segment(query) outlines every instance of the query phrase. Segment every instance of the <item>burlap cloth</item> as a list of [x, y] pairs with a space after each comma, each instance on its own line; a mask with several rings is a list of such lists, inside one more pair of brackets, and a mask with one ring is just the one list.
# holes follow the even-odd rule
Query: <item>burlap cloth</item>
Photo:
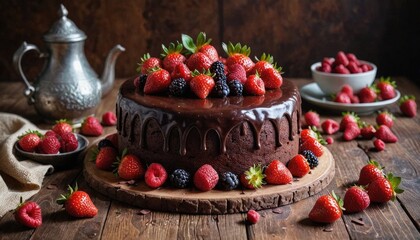
[[50, 165], [43, 165], [30, 160], [18, 160], [13, 153], [13, 146], [18, 137], [29, 129], [34, 130], [40, 130], [35, 125], [23, 118], [17, 115], [6, 113], [0, 113], [0, 217], [10, 210], [15, 209], [19, 202], [21, 197], [25, 200], [36, 194], [40, 190], [45, 174], [53, 171], [53, 167]]

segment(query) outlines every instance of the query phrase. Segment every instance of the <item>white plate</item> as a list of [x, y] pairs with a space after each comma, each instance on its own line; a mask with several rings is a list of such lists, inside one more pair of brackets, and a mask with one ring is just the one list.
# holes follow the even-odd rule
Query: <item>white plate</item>
[[387, 106], [397, 101], [400, 97], [400, 92], [396, 89], [396, 96], [392, 99], [370, 103], [348, 104], [344, 104], [335, 102], [328, 100], [327, 96], [323, 93], [316, 83], [311, 83], [301, 87], [300, 91], [301, 93], [301, 97], [310, 103], [323, 108], [335, 111], [336, 112], [340, 112], [349, 111], [357, 113], [359, 115], [366, 115], [370, 114]]

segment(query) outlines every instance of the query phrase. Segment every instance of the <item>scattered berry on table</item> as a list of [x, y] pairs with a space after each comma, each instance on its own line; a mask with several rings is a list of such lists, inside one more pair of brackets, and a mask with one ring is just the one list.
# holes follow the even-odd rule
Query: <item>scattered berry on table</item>
[[201, 166], [195, 173], [193, 178], [194, 186], [198, 189], [202, 191], [208, 191], [212, 189], [217, 185], [219, 178], [218, 174], [214, 168], [210, 165], [208, 164], [204, 164], [206, 165]]
[[398, 187], [401, 181], [400, 177], [393, 176], [393, 174], [392, 173], [388, 173], [385, 177], [381, 177], [377, 178], [370, 183], [367, 188], [368, 194], [371, 202], [382, 203], [388, 202], [390, 200], [394, 201], [396, 197], [396, 195], [401, 193], [405, 190], [403, 190], [399, 188]]
[[376, 117], [376, 119], [375, 119], [378, 126], [383, 125], [385, 125], [389, 127], [389, 128], [393, 128], [392, 127], [394, 123], [394, 118], [393, 114], [385, 110], [386, 111], [379, 112], [379, 113]]
[[308, 162], [311, 169], [312, 169], [318, 166], [319, 162], [318, 158], [312, 151], [308, 150], [304, 150], [299, 154], [303, 155]]
[[374, 146], [377, 151], [383, 151], [385, 148], [385, 143], [380, 139], [375, 139], [373, 142]]
[[20, 199], [20, 203], [16, 209], [14, 211], [14, 217], [17, 222], [27, 227], [32, 228], [36, 228], [42, 225], [42, 212], [40, 207], [37, 203], [32, 201], [24, 202], [23, 203], [22, 196]]
[[98, 119], [93, 116], [88, 116], [83, 122], [80, 131], [80, 133], [86, 136], [98, 136], [102, 135], [103, 131], [103, 127], [100, 123]]
[[86, 192], [78, 190], [77, 183], [74, 189], [70, 186], [68, 186], [69, 192], [64, 195], [62, 194], [58, 200], [57, 198], [57, 203], [63, 205], [67, 213], [71, 216], [79, 218], [87, 218], [85, 217], [91, 218], [97, 215], [98, 210], [92, 201], [90, 197]]
[[115, 113], [110, 111], [106, 112], [102, 115], [102, 124], [105, 126], [115, 126], [117, 123], [117, 117]]
[[246, 219], [248, 223], [252, 224], [256, 224], [260, 219], [260, 214], [256, 211], [252, 209], [247, 212], [247, 217]]
[[344, 206], [345, 212], [350, 213], [355, 213], [360, 212], [367, 208], [370, 204], [370, 199], [368, 194], [364, 188], [359, 186], [354, 186], [347, 189], [347, 190], [344, 197]]
[[399, 106], [400, 110], [405, 116], [409, 117], [413, 118], [412, 117], [416, 116], [417, 112], [417, 105], [415, 99], [416, 98], [412, 95], [408, 96], [409, 95], [406, 95], [402, 97], [399, 102]]
[[190, 173], [183, 169], [177, 169], [173, 171], [173, 172], [169, 177], [170, 184], [174, 187], [177, 188], [185, 188], [189, 186], [191, 180], [191, 176]]
[[361, 132], [360, 128], [359, 128], [358, 124], [354, 123], [351, 123], [347, 124], [344, 130], [343, 135], [343, 140], [348, 141], [354, 140], [355, 139], [360, 136]]
[[331, 145], [332, 143], [333, 145], [334, 139], [330, 136], [328, 136], [326, 139], [327, 144]]
[[321, 126], [324, 133], [330, 135], [336, 133], [338, 130], [339, 132], [339, 123], [332, 119], [327, 119], [323, 122], [322, 122]]
[[340, 122], [340, 131], [344, 131], [344, 130], [349, 123], [354, 123], [358, 124], [360, 120], [359, 116], [356, 113], [352, 112], [343, 112], [342, 115], [343, 116]]
[[341, 198], [339, 198], [332, 190], [332, 194], [324, 195], [318, 198], [315, 204], [311, 210], [309, 214], [309, 219], [310, 219], [315, 222], [324, 223], [332, 223], [339, 219], [342, 215], [342, 210], [343, 202]]
[[168, 176], [166, 171], [164, 167], [161, 164], [157, 163], [154, 163], [150, 164], [145, 173], [145, 182], [149, 187], [153, 188], [157, 188], [161, 186], [165, 183]]
[[382, 126], [379, 126], [375, 133], [375, 137], [382, 140], [383, 142], [388, 143], [394, 143], [398, 141], [398, 138], [392, 131], [389, 127], [385, 125], [380, 125]]
[[379, 163], [373, 160], [369, 160], [368, 164], [361, 168], [359, 175], [358, 184], [358, 185], [362, 185], [364, 186], [369, 184], [374, 180], [377, 178], [383, 177], [384, 175], [382, 168]]
[[318, 113], [312, 110], [310, 110], [304, 114], [304, 118], [307, 125], [309, 126], [313, 126], [318, 127], [320, 124], [320, 118]]
[[362, 138], [368, 140], [372, 139], [375, 135], [376, 129], [372, 124], [367, 124], [366, 122], [362, 122], [361, 125], [361, 130], [360, 128], [361, 133], [360, 134]]
[[220, 175], [219, 183], [218, 183], [221, 189], [226, 190], [232, 190], [237, 188], [239, 184], [239, 180], [237, 175], [231, 172], [224, 172], [224, 173]]

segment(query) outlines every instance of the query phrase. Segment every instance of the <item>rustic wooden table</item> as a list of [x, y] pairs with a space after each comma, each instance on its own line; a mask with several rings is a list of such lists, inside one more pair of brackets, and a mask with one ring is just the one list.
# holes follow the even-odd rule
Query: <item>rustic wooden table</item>
[[[246, 213], [223, 215], [194, 215], [153, 212], [145, 214], [142, 208], [134, 207], [111, 199], [90, 188], [84, 180], [82, 173], [82, 165], [66, 170], [56, 172], [45, 177], [41, 191], [30, 199], [40, 204], [43, 212], [43, 225], [35, 230], [25, 228], [15, 223], [12, 212], [8, 213], [0, 219], [0, 239], [267, 239], [271, 238], [282, 239], [420, 239], [420, 210], [418, 204], [420, 200], [420, 180], [419, 176], [420, 166], [420, 116], [411, 119], [401, 116], [396, 103], [388, 108], [396, 117], [394, 131], [400, 140], [394, 144], [386, 144], [386, 151], [378, 152], [368, 150], [373, 146], [372, 141], [361, 140], [347, 142], [341, 141], [341, 133], [333, 134], [334, 143], [327, 146], [332, 153], [336, 162], [336, 171], [334, 179], [328, 187], [316, 195], [293, 204], [284, 206], [275, 210], [271, 209], [260, 211], [262, 218], [256, 225], [245, 224]], [[344, 197], [345, 189], [356, 182], [360, 170], [370, 159], [375, 159], [389, 171], [403, 178], [401, 186], [405, 191], [396, 201], [383, 204], [373, 204], [362, 213], [346, 215], [334, 223], [326, 225], [312, 223], [307, 217], [318, 196], [333, 191]], [[98, 215], [89, 219], [76, 219], [69, 217], [55, 201], [66, 189], [67, 185], [77, 181], [80, 188], [88, 192], [99, 210]], [[20, 83], [4, 83], [0, 84], [0, 111], [19, 114], [43, 128], [51, 127], [41, 120], [23, 96], [24, 85]], [[112, 92], [103, 99], [97, 111], [97, 117], [105, 112], [114, 110], [118, 87], [124, 80], [118, 80]], [[420, 98], [420, 89], [406, 78], [395, 78], [401, 94], [412, 94]], [[321, 120], [332, 118], [339, 121], [340, 117], [305, 103], [304, 110], [315, 109], [321, 114]], [[309, 83], [310, 79], [291, 79], [299, 86]], [[361, 117], [364, 121], [375, 123], [375, 114]], [[116, 130], [112, 127], [106, 127], [105, 134]], [[90, 143], [98, 139], [90, 138]]]

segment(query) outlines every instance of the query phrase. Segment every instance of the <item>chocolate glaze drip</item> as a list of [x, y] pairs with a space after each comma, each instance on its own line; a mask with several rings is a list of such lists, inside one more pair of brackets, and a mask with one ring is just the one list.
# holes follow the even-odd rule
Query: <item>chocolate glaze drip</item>
[[[173, 130], [177, 131], [180, 138], [179, 154], [183, 157], [187, 152], [187, 140], [190, 132], [194, 129], [198, 132], [201, 150], [207, 150], [206, 140], [209, 133], [213, 131], [217, 134], [220, 144], [220, 153], [226, 153], [226, 142], [230, 132], [239, 125], [241, 134], [245, 135], [245, 126], [246, 122], [251, 128], [254, 139], [254, 149], [261, 149], [261, 142], [260, 135], [263, 124], [268, 120], [276, 131], [275, 140], [276, 147], [281, 147], [280, 136], [280, 124], [283, 118], [287, 119], [289, 128], [289, 140], [294, 140], [292, 114], [297, 112], [297, 120], [298, 132], [300, 132], [300, 124], [301, 100], [298, 90], [292, 82], [285, 80], [281, 88], [267, 91], [264, 96], [254, 96], [200, 99], [180, 98], [161, 96], [145, 95], [135, 90], [132, 80], [127, 80], [121, 87], [118, 96], [116, 108], [118, 119], [117, 130], [121, 136], [126, 137], [131, 144], [137, 144], [141, 148], [145, 148], [146, 129], [151, 121], [155, 121], [159, 127], [164, 140], [163, 151], [168, 153], [170, 136]], [[136, 140], [136, 134], [141, 137]]]

